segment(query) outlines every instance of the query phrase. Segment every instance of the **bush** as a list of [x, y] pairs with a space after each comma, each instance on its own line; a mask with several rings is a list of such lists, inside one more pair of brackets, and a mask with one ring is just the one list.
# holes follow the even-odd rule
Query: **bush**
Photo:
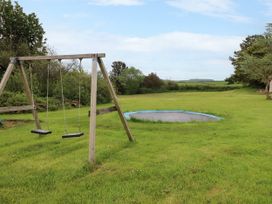
[[[29, 105], [28, 101], [24, 93], [20, 92], [17, 92], [17, 93], [5, 91], [1, 96], [0, 101], [0, 105], [1, 107], [10, 106], [18, 106]], [[42, 97], [34, 97], [37, 107], [37, 110], [41, 111], [45, 111], [46, 109], [46, 98]], [[60, 100], [53, 98], [49, 98], [49, 110], [51, 111], [56, 110], [60, 108], [62, 103], [61, 102]]]
[[107, 85], [100, 72], [98, 74], [98, 79], [97, 96], [97, 102], [98, 104], [109, 103], [111, 100], [111, 96], [108, 90], [108, 89]]
[[156, 73], [151, 73], [147, 76], [145, 76], [143, 83], [143, 87], [153, 89], [160, 89], [163, 85], [163, 80], [162, 80], [158, 77]]
[[241, 86], [240, 84], [226, 85], [207, 84], [203, 83], [204, 84], [195, 83], [184, 83], [179, 84], [179, 91], [226, 91], [241, 88]]
[[14, 106], [27, 105], [28, 103], [26, 98], [24, 94], [23, 93], [19, 93], [7, 92], [7, 91], [3, 93], [0, 98], [0, 106]]
[[118, 78], [119, 82], [121, 83], [123, 88], [123, 93], [121, 94], [135, 94], [139, 93], [139, 90], [143, 82], [144, 78], [144, 76], [142, 72], [134, 67], [129, 67], [121, 73], [121, 74]]
[[166, 89], [171, 91], [172, 90], [179, 90], [179, 86], [177, 82], [173, 81], [172, 81], [168, 80], [170, 81], [165, 81], [165, 85], [164, 85]]

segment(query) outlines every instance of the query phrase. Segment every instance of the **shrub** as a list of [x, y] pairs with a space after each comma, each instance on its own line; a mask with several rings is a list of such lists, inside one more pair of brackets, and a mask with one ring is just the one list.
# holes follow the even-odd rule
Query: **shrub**
[[157, 73], [151, 73], [147, 76], [145, 76], [143, 83], [143, 87], [153, 89], [158, 89], [162, 87], [163, 85], [163, 81], [155, 74]]

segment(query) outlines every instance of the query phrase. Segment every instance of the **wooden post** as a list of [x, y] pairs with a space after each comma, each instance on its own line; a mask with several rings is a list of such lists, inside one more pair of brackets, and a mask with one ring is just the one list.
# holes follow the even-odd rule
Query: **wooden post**
[[95, 146], [96, 128], [96, 111], [97, 93], [97, 58], [93, 58], [92, 65], [91, 87], [90, 106], [90, 112], [91, 110], [90, 118], [90, 123], [89, 128], [90, 126], [89, 135], [89, 161], [90, 163], [95, 164]]
[[272, 80], [271, 78], [269, 85], [269, 94], [272, 94]]
[[116, 95], [113, 87], [110, 80], [106, 70], [105, 67], [105, 66], [101, 58], [99, 56], [98, 58], [98, 62], [102, 73], [106, 82], [110, 93], [114, 103], [116, 107], [120, 118], [125, 130], [129, 140], [133, 142], [134, 141], [135, 141], [134, 137], [132, 135], [127, 122], [125, 118], [124, 117], [123, 113], [119, 104], [118, 99]]
[[14, 68], [15, 59], [11, 59], [11, 60], [10, 64], [9, 64], [7, 69], [1, 81], [0, 86], [0, 95], [2, 95], [4, 89], [11, 74]]
[[36, 106], [32, 96], [32, 93], [29, 86], [26, 74], [24, 69], [23, 64], [21, 61], [19, 61], [21, 77], [23, 81], [25, 94], [26, 94], [28, 101], [33, 107], [32, 112], [33, 117], [35, 121], [35, 124], [37, 129], [41, 129], [41, 127], [40, 123], [36, 109]]

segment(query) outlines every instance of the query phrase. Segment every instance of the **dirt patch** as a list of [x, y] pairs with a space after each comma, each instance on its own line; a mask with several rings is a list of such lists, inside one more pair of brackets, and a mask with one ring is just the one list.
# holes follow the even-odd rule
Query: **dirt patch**
[[207, 196], [210, 198], [212, 198], [218, 195], [222, 192], [222, 189], [219, 187], [214, 187], [208, 191]]
[[1, 123], [0, 128], [3, 128], [8, 129], [6, 128], [11, 128], [21, 125], [28, 123], [32, 123], [33, 121], [34, 120], [29, 120], [17, 119], [14, 119], [10, 120], [5, 120], [1, 121]]

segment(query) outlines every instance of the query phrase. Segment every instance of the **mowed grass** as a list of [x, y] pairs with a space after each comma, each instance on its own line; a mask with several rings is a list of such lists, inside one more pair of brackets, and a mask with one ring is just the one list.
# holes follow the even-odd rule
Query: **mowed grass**
[[[88, 164], [88, 125], [87, 108], [81, 109], [82, 119], [82, 128], [86, 134], [83, 138], [76, 139], [62, 140], [63, 128], [62, 112], [53, 112], [49, 113], [52, 135], [41, 137], [29, 133], [34, 125], [30, 123], [7, 129], [0, 129], [0, 203], [272, 203], [272, 102], [265, 100], [264, 96], [250, 90], [244, 89], [224, 92], [197, 92], [153, 94], [144, 95], [124, 96], [119, 99], [124, 111], [159, 109], [160, 110], [174, 110], [178, 109], [196, 111], [214, 114], [225, 118], [220, 122], [190, 123], [157, 123], [129, 122], [130, 127], [137, 140], [135, 144], [129, 143], [116, 113], [98, 116], [97, 121], [97, 129], [96, 152], [97, 164], [94, 170]], [[77, 131], [77, 110], [67, 110], [69, 131]], [[31, 119], [31, 114], [4, 116], [2, 118], [18, 118]], [[45, 121], [45, 113], [40, 113], [41, 119]]]

